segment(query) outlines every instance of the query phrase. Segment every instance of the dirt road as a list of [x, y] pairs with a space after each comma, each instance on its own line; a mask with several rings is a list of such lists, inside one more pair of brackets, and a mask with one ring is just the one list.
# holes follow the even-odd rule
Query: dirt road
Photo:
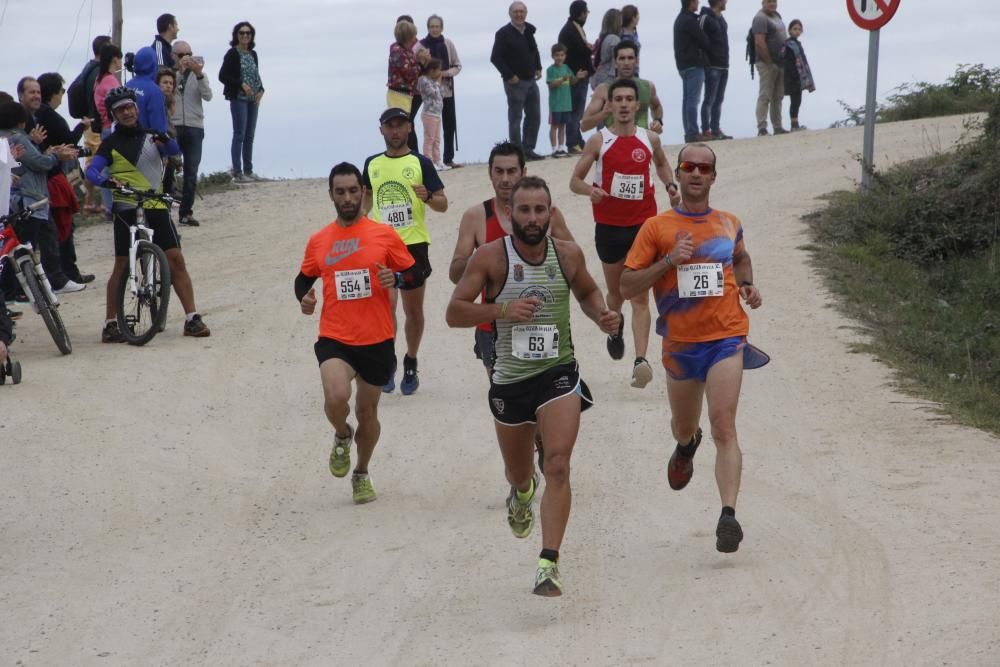
[[[565, 597], [544, 600], [529, 594], [541, 538], [515, 540], [505, 524], [503, 472], [486, 401], [486, 377], [472, 354], [472, 331], [446, 328], [447, 270], [461, 210], [491, 195], [484, 165], [444, 173], [452, 210], [429, 220], [434, 240], [419, 393], [384, 397], [382, 439], [371, 469], [380, 498], [373, 505], [353, 506], [348, 483], [326, 471], [330, 443], [313, 351], [317, 320], [300, 316], [291, 289], [307, 236], [333, 217], [323, 181], [260, 183], [197, 204], [203, 227], [182, 230], [198, 303], [214, 333], [207, 341], [182, 338], [179, 302], [173, 301], [168, 329], [145, 348], [102, 345], [103, 283], [65, 299], [63, 311], [75, 343], [74, 355], [61, 359], [36, 316], [25, 315], [14, 350], [24, 365], [24, 384], [0, 387], [0, 663], [28, 665], [898, 665], [921, 664], [996, 665], [1000, 659], [1000, 442], [980, 432], [947, 424], [918, 401], [893, 391], [891, 372], [870, 357], [848, 353], [852, 324], [836, 313], [799, 247], [807, 241], [799, 215], [817, 206], [816, 196], [849, 185], [859, 174], [860, 129], [848, 129], [721, 143], [713, 205], [740, 215], [766, 305], [752, 315], [751, 340], [774, 356], [768, 368], [746, 374], [739, 423], [745, 470], [738, 514], [747, 537], [734, 556], [716, 553], [713, 534], [719, 508], [710, 441], [701, 449], [692, 483], [680, 494], [669, 489], [664, 471], [671, 448], [662, 369], [642, 392], [628, 387], [631, 363], [609, 360], [601, 333], [575, 309], [573, 342], [598, 405], [585, 415], [573, 463], [574, 507], [561, 557]], [[963, 131], [959, 118], [879, 126], [876, 155], [880, 167], [953, 145]], [[531, 172], [547, 178], [598, 276], [588, 200], [568, 193], [571, 159], [532, 164]], [[102, 225], [79, 233], [80, 265], [105, 279], [110, 269], [110, 229]]]

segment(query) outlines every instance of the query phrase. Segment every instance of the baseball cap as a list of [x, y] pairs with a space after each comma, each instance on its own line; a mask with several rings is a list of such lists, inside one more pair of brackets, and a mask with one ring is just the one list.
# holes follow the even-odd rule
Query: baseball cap
[[384, 124], [394, 119], [404, 119], [409, 120], [409, 113], [400, 108], [389, 108], [382, 113], [380, 117], [380, 124]]

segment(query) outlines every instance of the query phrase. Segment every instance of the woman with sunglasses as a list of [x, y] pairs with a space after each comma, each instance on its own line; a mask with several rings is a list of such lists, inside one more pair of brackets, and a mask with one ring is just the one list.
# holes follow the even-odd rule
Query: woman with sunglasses
[[753, 271], [740, 220], [732, 214], [709, 207], [709, 194], [716, 177], [716, 155], [706, 144], [685, 145], [678, 156], [677, 180], [680, 184], [681, 204], [646, 221], [628, 253], [620, 289], [627, 299], [653, 289], [659, 313], [657, 329], [663, 337], [663, 363], [666, 369], [672, 433], [677, 445], [667, 465], [668, 484], [675, 490], [683, 490], [693, 475], [693, 458], [703, 436], [699, 424], [703, 401], [707, 397], [711, 434], [717, 449], [715, 470], [722, 508], [716, 531], [718, 552], [735, 553], [744, 534], [734, 514], [741, 479], [742, 457], [735, 427], [743, 370], [763, 366], [769, 357], [747, 343], [750, 322], [740, 300], [754, 310], [762, 305], [760, 292], [753, 283]]
[[225, 98], [229, 101], [233, 124], [233, 134], [231, 153], [234, 183], [247, 183], [261, 180], [253, 171], [253, 146], [259, 106], [264, 93], [264, 89], [259, 72], [259, 60], [255, 47], [255, 29], [248, 21], [242, 21], [233, 28], [229, 51], [225, 54], [219, 74]]

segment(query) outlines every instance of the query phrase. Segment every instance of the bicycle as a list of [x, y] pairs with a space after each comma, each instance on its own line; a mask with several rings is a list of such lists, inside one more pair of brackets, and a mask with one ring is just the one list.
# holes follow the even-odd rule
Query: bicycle
[[122, 185], [116, 191], [131, 198], [136, 203], [136, 220], [129, 226], [130, 238], [128, 271], [117, 288], [117, 321], [119, 329], [127, 343], [138, 346], [144, 345], [165, 327], [171, 287], [170, 267], [165, 252], [152, 242], [153, 232], [145, 224], [145, 212], [142, 204], [148, 201], [158, 201], [170, 208], [174, 199], [168, 195], [151, 191], [138, 191]]
[[54, 293], [40, 261], [31, 244], [22, 243], [18, 237], [17, 230], [27, 224], [31, 224], [31, 214], [45, 207], [49, 203], [47, 198], [26, 207], [22, 210], [0, 218], [0, 258], [9, 257], [17, 279], [28, 298], [33, 311], [41, 316], [59, 351], [65, 356], [72, 353], [72, 343], [58, 310], [59, 301]]

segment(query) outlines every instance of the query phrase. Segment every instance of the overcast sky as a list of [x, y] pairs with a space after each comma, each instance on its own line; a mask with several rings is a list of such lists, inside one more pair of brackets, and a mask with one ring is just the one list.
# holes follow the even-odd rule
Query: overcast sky
[[[246, 19], [254, 23], [262, 76], [267, 92], [261, 107], [255, 147], [255, 171], [270, 177], [321, 176], [339, 160], [361, 161], [382, 148], [376, 120], [385, 105], [386, 60], [395, 18], [402, 13], [414, 14], [422, 38], [428, 13], [444, 16], [445, 34], [455, 43], [464, 67], [456, 82], [459, 142], [458, 161], [483, 161], [492, 143], [506, 135], [506, 105], [499, 76], [488, 60], [494, 31], [507, 21], [507, 0], [440, 0], [419, 5], [381, 0], [245, 0], [241, 2], [173, 0], [160, 6], [150, 2], [125, 2], [124, 50], [135, 50], [152, 42], [156, 16], [168, 10], [179, 18], [180, 36], [205, 57], [216, 98], [208, 104], [203, 173], [228, 169], [231, 118], [216, 77], [235, 22]], [[881, 36], [879, 99], [900, 84], [917, 81], [942, 82], [960, 62], [1000, 66], [1000, 18], [992, 9], [944, 11], [942, 3], [929, 0], [902, 0], [901, 8]], [[13, 93], [18, 78], [57, 69], [70, 82], [89, 56], [90, 38], [110, 31], [111, 0], [0, 0], [1, 89]], [[852, 24], [842, 0], [779, 0], [779, 9], [786, 22], [798, 17], [804, 24], [803, 44], [819, 89], [805, 96], [800, 118], [808, 127], [823, 128], [844, 117], [838, 99], [857, 105], [864, 103], [868, 34]], [[665, 106], [665, 141], [681, 142], [680, 83], [672, 52], [672, 25], [680, 3], [659, 1], [652, 3], [639, 2], [642, 75], [655, 83]], [[756, 0], [730, 0], [728, 12], [732, 60], [722, 128], [739, 138], [755, 134], [756, 81], [751, 81], [744, 55], [746, 33], [759, 4]], [[548, 53], [566, 19], [568, 2], [529, 2], [528, 21], [536, 25], [544, 66], [550, 64]], [[591, 15], [585, 30], [595, 41], [607, 3], [590, 2]], [[538, 152], [548, 152], [547, 126], [543, 124]], [[547, 96], [542, 87], [543, 121]]]

